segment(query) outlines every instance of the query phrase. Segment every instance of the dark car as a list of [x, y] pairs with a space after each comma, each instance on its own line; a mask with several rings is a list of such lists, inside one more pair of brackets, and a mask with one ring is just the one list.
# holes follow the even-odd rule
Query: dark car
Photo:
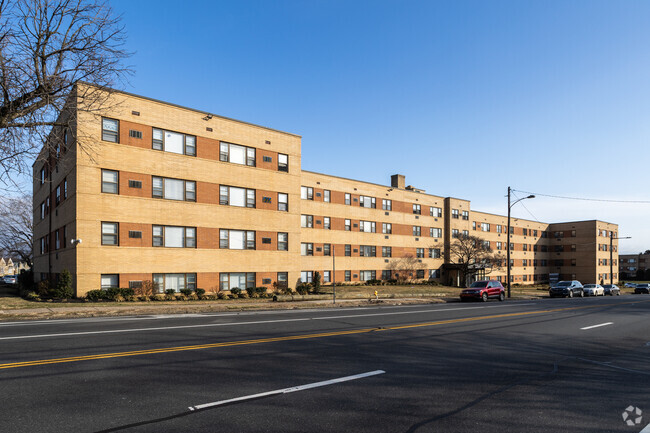
[[583, 285], [579, 281], [575, 280], [570, 280], [566, 281], [560, 281], [552, 286], [549, 290], [550, 297], [560, 296], [563, 297], [570, 297], [577, 296], [582, 297], [584, 296]]
[[604, 290], [606, 295], [615, 296], [613, 295], [619, 296], [620, 294], [620, 289], [617, 285], [613, 284], [605, 284], [607, 285], [603, 285]]
[[505, 301], [505, 289], [499, 281], [493, 280], [484, 280], [472, 283], [470, 287], [461, 291], [460, 300], [463, 301], [474, 299], [481, 300], [486, 303], [489, 298], [496, 298], [501, 301]]
[[646, 294], [650, 294], [650, 284], [646, 283], [640, 283], [642, 284], [637, 284], [634, 291], [635, 294], [641, 294], [645, 293]]

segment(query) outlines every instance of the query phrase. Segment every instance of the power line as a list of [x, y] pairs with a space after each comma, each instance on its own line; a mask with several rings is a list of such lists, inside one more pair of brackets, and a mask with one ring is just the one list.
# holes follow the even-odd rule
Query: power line
[[[520, 200], [521, 205], [522, 205], [527, 212], [533, 217], [533, 219], [539, 223], [541, 223], [533, 213], [527, 208], [523, 202], [523, 200]], [[519, 199], [519, 197], [515, 194], [514, 193], [512, 194], [516, 196], [515, 197]], [[511, 192], [513, 191], [512, 189]]]
[[599, 199], [578, 197], [574, 197], [562, 196], [546, 194], [516, 190], [517, 192], [521, 192], [525, 194], [532, 194], [537, 196], [541, 196], [553, 198], [572, 200], [589, 201], [602, 202], [625, 203], [650, 204], [650, 200], [623, 200], [603, 199]]

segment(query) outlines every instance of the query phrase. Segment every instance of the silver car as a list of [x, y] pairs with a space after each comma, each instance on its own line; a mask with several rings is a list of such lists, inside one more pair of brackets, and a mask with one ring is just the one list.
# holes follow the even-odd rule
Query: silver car
[[617, 285], [613, 284], [605, 284], [607, 285], [603, 285], [604, 290], [606, 295], [615, 296], [613, 295], [619, 296], [620, 294], [620, 289]]
[[604, 296], [605, 294], [604, 287], [599, 284], [586, 284], [583, 288], [585, 296]]
[[7, 275], [3, 277], [3, 279], [4, 283], [9, 284], [15, 284], [17, 283], [16, 276], [12, 275]]

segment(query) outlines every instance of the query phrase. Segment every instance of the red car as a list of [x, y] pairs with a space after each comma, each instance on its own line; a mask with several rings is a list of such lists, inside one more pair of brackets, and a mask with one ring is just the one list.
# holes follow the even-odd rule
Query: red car
[[479, 299], [486, 303], [489, 298], [498, 298], [500, 302], [505, 300], [505, 290], [500, 281], [492, 280], [475, 281], [469, 288], [462, 290], [459, 300], [464, 301], [472, 299]]

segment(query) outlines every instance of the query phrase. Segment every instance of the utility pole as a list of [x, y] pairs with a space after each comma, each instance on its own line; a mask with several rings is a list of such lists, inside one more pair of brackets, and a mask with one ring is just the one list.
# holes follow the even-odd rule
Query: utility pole
[[332, 247], [333, 270], [332, 274], [333, 290], [333, 304], [337, 303], [336, 302], [336, 286], [335, 267], [335, 243]]
[[511, 278], [510, 255], [510, 234], [511, 212], [511, 189], [512, 188], [508, 187], [507, 194], [508, 205], [507, 220], [507, 240], [506, 244], [507, 252], [507, 282], [506, 280], [507, 286], [507, 297], [511, 299], [511, 286], [510, 282]]

